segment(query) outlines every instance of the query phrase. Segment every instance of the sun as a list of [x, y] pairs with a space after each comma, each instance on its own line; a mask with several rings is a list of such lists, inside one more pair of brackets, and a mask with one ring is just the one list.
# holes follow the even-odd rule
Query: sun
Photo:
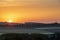
[[14, 21], [11, 20], [6, 21], [10, 23]]

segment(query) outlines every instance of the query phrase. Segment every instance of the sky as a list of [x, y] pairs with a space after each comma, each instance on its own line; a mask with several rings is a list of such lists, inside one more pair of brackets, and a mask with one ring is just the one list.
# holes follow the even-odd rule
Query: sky
[[47, 23], [60, 22], [60, 0], [0, 0], [0, 22], [10, 22], [8, 21], [15, 22], [20, 22], [18, 23], [23, 22], [38, 22]]

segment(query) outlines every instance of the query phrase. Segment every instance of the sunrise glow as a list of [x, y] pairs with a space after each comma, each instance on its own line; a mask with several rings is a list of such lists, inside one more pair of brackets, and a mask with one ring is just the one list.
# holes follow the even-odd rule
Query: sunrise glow
[[1, 3], [0, 8], [0, 22], [42, 22], [44, 23], [57, 22], [55, 21], [60, 22], [60, 2], [57, 1], [59, 0], [0, 0], [0, 5]]
[[11, 20], [6, 21], [10, 23], [14, 21]]
[[11, 2], [16, 1], [14, 0], [6, 0], [4, 1]]

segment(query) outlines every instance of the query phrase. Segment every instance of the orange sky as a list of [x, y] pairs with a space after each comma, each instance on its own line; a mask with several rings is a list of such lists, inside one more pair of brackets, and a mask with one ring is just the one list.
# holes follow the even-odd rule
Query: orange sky
[[59, 23], [60, 21], [60, 4], [59, 0], [0, 0], [0, 22], [6, 22], [10, 20], [12, 20], [14, 22], [45, 22], [45, 23], [58, 21]]

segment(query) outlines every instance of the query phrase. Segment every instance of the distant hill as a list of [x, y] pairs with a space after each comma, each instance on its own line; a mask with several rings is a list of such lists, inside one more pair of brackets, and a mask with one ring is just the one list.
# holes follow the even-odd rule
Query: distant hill
[[40, 27], [60, 27], [60, 23], [49, 23], [51, 24], [39, 23], [31, 22], [19, 23], [12, 23], [4, 22], [0, 22], [0, 27], [9, 27], [7, 26], [12, 27], [18, 27], [29, 28]]

